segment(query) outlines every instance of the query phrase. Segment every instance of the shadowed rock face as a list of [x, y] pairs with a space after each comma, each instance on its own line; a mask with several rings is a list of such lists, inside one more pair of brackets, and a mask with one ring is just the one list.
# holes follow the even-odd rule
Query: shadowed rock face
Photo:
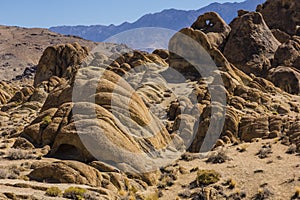
[[298, 37], [294, 36], [294, 37], [279, 46], [275, 53], [274, 58], [273, 66], [282, 66], [293, 67], [299, 69], [300, 69], [300, 37]]
[[300, 75], [299, 71], [300, 67], [300, 38], [297, 36], [293, 36], [292, 38], [279, 46], [274, 55], [273, 68], [269, 70], [267, 78], [271, 81], [278, 87], [287, 92], [293, 94], [299, 94], [300, 92], [299, 88], [300, 80]]
[[271, 29], [272, 33], [277, 40], [281, 43], [285, 43], [286, 42], [290, 39], [291, 39], [291, 36], [284, 32], [278, 29], [272, 29], [272, 31]]
[[248, 74], [252, 73], [258, 76], [263, 76], [271, 66], [270, 59], [272, 59], [277, 48], [280, 44], [274, 36], [266, 24], [261, 14], [256, 12], [253, 12], [240, 16], [233, 20], [230, 25], [232, 30], [228, 38], [223, 52], [226, 58], [232, 63], [236, 66], [243, 71]]
[[276, 86], [289, 93], [298, 95], [300, 92], [300, 71], [296, 69], [288, 67], [283, 66], [279, 66], [279, 67], [273, 69], [269, 71], [268, 79], [272, 81]]
[[262, 14], [267, 24], [270, 28], [271, 29], [278, 29], [289, 34], [290, 35], [294, 35], [298, 34], [299, 36], [299, 27], [297, 27], [300, 23], [300, 2], [296, 0], [268, 0], [263, 4], [258, 6], [257, 8], [257, 12], [263, 13]]

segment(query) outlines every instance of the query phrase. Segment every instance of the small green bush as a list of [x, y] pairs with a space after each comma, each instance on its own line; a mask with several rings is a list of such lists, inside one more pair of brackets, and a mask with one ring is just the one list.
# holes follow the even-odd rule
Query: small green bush
[[70, 187], [64, 191], [63, 196], [65, 198], [77, 200], [81, 200], [84, 199], [84, 195], [87, 191], [87, 190], [82, 188], [76, 187]]
[[198, 185], [200, 186], [205, 185], [205, 186], [208, 185], [213, 184], [219, 181], [221, 176], [219, 173], [214, 170], [200, 170], [197, 172], [197, 176], [196, 180]]
[[47, 126], [52, 122], [52, 120], [51, 116], [48, 115], [44, 117], [43, 120], [42, 125], [46, 127]]
[[51, 187], [47, 189], [45, 194], [48, 196], [53, 197], [61, 196], [62, 192], [58, 187]]

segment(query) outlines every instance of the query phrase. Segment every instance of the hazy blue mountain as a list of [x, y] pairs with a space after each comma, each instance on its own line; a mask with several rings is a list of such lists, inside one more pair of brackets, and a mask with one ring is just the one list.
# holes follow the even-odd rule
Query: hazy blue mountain
[[151, 14], [147, 14], [143, 16], [135, 22], [131, 23], [126, 22], [118, 26], [114, 25], [105, 26], [101, 25], [83, 26], [63, 26], [51, 27], [50, 30], [56, 32], [67, 35], [73, 35], [81, 37], [89, 40], [96, 41], [103, 41], [108, 38], [118, 33], [128, 30], [136, 28], [149, 27], [157, 27], [166, 28], [174, 30], [178, 30], [184, 27], [188, 27], [196, 20], [198, 16], [206, 12], [213, 11], [219, 13], [228, 24], [237, 16], [237, 11], [241, 9], [251, 11], [255, 10], [257, 5], [265, 2], [265, 0], [247, 0], [240, 3], [213, 3], [209, 5], [198, 10], [192, 10], [188, 11], [172, 9], [163, 10], [162, 12]]

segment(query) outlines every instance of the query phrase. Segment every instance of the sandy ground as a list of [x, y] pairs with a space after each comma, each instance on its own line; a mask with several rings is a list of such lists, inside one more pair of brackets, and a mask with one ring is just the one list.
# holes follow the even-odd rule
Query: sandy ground
[[[295, 187], [300, 186], [300, 156], [295, 154], [290, 155], [285, 153], [288, 147], [276, 142], [276, 140], [264, 140], [250, 144], [248, 143], [242, 144], [248, 146], [245, 152], [241, 152], [237, 151], [237, 146], [228, 146], [226, 149], [227, 155], [232, 159], [221, 164], [214, 164], [205, 162], [206, 159], [197, 159], [188, 162], [182, 160], [178, 162], [178, 165], [190, 170], [196, 167], [200, 169], [212, 169], [220, 173], [222, 177], [218, 184], [225, 183], [227, 179], [234, 179], [237, 183], [236, 187], [231, 190], [229, 189], [225, 192], [229, 194], [236, 190], [244, 191], [247, 195], [246, 199], [251, 199], [264, 184], [273, 194], [270, 199], [283, 200], [291, 199], [295, 192]], [[184, 186], [188, 185], [196, 179], [197, 172], [185, 174], [180, 174], [174, 185], [162, 191], [164, 196], [161, 199], [171, 200], [169, 199], [176, 199], [176, 197], [180, 192], [184, 191]], [[272, 144], [272, 153], [266, 158], [260, 159], [256, 154], [263, 144], [268, 142]]]

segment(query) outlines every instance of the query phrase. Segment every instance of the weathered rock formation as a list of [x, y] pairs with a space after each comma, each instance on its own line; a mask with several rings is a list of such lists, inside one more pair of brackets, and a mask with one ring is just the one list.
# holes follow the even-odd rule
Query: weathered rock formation
[[0, 105], [3, 104], [7, 103], [9, 99], [13, 96], [12, 95], [16, 89], [11, 87], [9, 84], [3, 81], [0, 81]]
[[271, 65], [270, 59], [272, 59], [277, 48], [280, 44], [277, 40], [273, 35], [271, 31], [266, 24], [261, 14], [256, 12], [247, 13], [236, 18], [232, 21], [230, 25], [232, 30], [228, 38], [223, 52], [226, 58], [237, 67], [247, 74], [253, 74], [259, 76], [264, 76], [267, 72]]
[[100, 172], [94, 168], [86, 165], [86, 164], [80, 162], [74, 161], [60, 161], [58, 162], [50, 163], [44, 166], [37, 167], [37, 168], [32, 171], [29, 175], [30, 178], [37, 181], [44, 181], [52, 183], [72, 183], [89, 185], [94, 186], [101, 186], [101, 182], [103, 178]]
[[217, 13], [213, 12], [208, 12], [210, 13], [206, 13], [203, 15], [199, 16], [197, 20], [193, 23], [191, 27], [195, 30], [200, 30], [207, 34], [208, 39], [212, 45], [219, 48], [223, 46], [224, 41], [227, 37], [229, 34], [231, 30], [230, 26], [226, 24], [226, 23]]
[[44, 52], [39, 62], [34, 80], [34, 87], [44, 81], [48, 81], [52, 76], [65, 77], [70, 78], [71, 75], [75, 73], [71, 71], [76, 69], [76, 67], [80, 66], [82, 61], [88, 55], [88, 51], [86, 47], [82, 47], [77, 43], [73, 43], [75, 44], [71, 44], [52, 46], [47, 48]]
[[[35, 90], [41, 86], [45, 89], [54, 79], [59, 81], [52, 89], [46, 89], [49, 93], [38, 117], [28, 126], [24, 129], [23, 136], [27, 138], [36, 146], [51, 145], [50, 155], [62, 159], [71, 159], [89, 162], [97, 159], [110, 163], [126, 172], [146, 172], [157, 169], [156, 160], [164, 157], [164, 153], [173, 153], [167, 149], [172, 147], [171, 138], [166, 128], [155, 115], [150, 112], [144, 103], [151, 102], [159, 102], [166, 88], [152, 83], [146, 84], [138, 89], [138, 93], [121, 77], [117, 73], [123, 70], [123, 76], [133, 68], [138, 72], [146, 69], [145, 63], [159, 66], [163, 69], [166, 64], [165, 60], [154, 54], [147, 54], [136, 51], [122, 55], [113, 55], [109, 57], [98, 54], [90, 55], [93, 60], [87, 60], [83, 63], [86, 67], [78, 68], [87, 54], [85, 49], [76, 45], [62, 45], [48, 48], [41, 59], [35, 78]], [[156, 181], [149, 174], [142, 177], [148, 184], [152, 184]], [[145, 74], [143, 83], [147, 83], [147, 76], [150, 81], [150, 76]], [[134, 87], [135, 81], [131, 81]], [[48, 67], [54, 65], [54, 68]], [[91, 65], [96, 67], [88, 67]]]
[[268, 0], [263, 4], [258, 6], [257, 8], [257, 12], [263, 13], [262, 14], [268, 26], [272, 29], [278, 29], [289, 34], [290, 35], [294, 35], [299, 34], [300, 14], [299, 12], [300, 8], [300, 3], [299, 1], [291, 0]]
[[[0, 132], [11, 144], [14, 151], [32, 152], [37, 160], [28, 160], [32, 165], [22, 164], [22, 169], [26, 170], [29, 179], [44, 182], [81, 184], [91, 187], [105, 199], [118, 199], [110, 193], [118, 194], [125, 191], [137, 198], [149, 185], [155, 185], [161, 174], [160, 181], [170, 185], [178, 178], [178, 174], [188, 170], [180, 169], [177, 162], [173, 165], [168, 164], [181, 156], [185, 150], [191, 151], [186, 155], [198, 156], [203, 154], [191, 154], [200, 151], [206, 152], [216, 147], [234, 143], [259, 141], [255, 138], [269, 139], [276, 138], [286, 145], [294, 144], [292, 150], [300, 152], [300, 125], [299, 80], [300, 76], [299, 57], [299, 37], [285, 32], [276, 26], [269, 28], [260, 13], [256, 12], [239, 11], [238, 16], [229, 26], [215, 13], [208, 13], [200, 16], [191, 28], [184, 28], [174, 35], [170, 41], [168, 50], [159, 49], [150, 53], [121, 48], [122, 51], [105, 51], [109, 45], [105, 44], [92, 52], [77, 44], [57, 45], [46, 49], [38, 65], [33, 85], [21, 82], [18, 87], [9, 82], [0, 82]], [[1, 144], [1, 154], [9, 147]]]
[[273, 66], [280, 66], [293, 67], [299, 69], [300, 69], [300, 37], [294, 36], [294, 37], [279, 46], [275, 53], [274, 58]]
[[273, 68], [269, 70], [267, 78], [271, 81], [278, 87], [287, 92], [293, 94], [299, 94], [299, 87], [300, 81], [299, 77], [300, 61], [300, 38], [294, 35], [291, 39], [286, 42], [281, 44], [275, 52], [273, 64]]
[[298, 95], [300, 92], [300, 71], [297, 69], [284, 66], [279, 66], [275, 68], [274, 68], [269, 71], [268, 79], [272, 81], [276, 86], [289, 93]]
[[[273, 58], [277, 48], [280, 44], [274, 37], [264, 21], [260, 13], [256, 13], [240, 12], [238, 17], [231, 24], [232, 29], [225, 41], [224, 55], [213, 45], [208, 37], [209, 31], [205, 32], [191, 28], [183, 29], [170, 40], [169, 51], [172, 52], [169, 59], [170, 66], [182, 74], [195, 80], [199, 80], [196, 86], [195, 91], [201, 116], [200, 115], [199, 125], [189, 150], [193, 152], [198, 152], [204, 144], [205, 138], [210, 137], [214, 137], [213, 135], [207, 136], [210, 124], [217, 115], [219, 119], [225, 116], [225, 123], [220, 136], [221, 141], [217, 144], [223, 144], [228, 142], [245, 141], [251, 141], [255, 138], [272, 138], [287, 134], [286, 129], [288, 130], [288, 122], [278, 124], [277, 115], [292, 117], [299, 114], [299, 110], [294, 107], [300, 105], [290, 104], [289, 98], [281, 90], [277, 88], [270, 82], [253, 74], [263, 77], [270, 73], [270, 80], [288, 92], [295, 93], [294, 90], [298, 91], [297, 70], [289, 75], [279, 74], [279, 72], [285, 68], [273, 68], [268, 72], [270, 67], [277, 62]], [[226, 91], [225, 90], [226, 105], [215, 104], [210, 102], [212, 97], [211, 92], [217, 76], [213, 71], [207, 73], [212, 66], [216, 66], [222, 78]], [[175, 103], [170, 106], [170, 118], [176, 122], [182, 120], [182, 114], [178, 111], [178, 107]], [[286, 53], [287, 57], [282, 59], [287, 61], [291, 60], [294, 61], [298, 54], [293, 45], [290, 49], [290, 53]], [[286, 47], [283, 45], [277, 49], [279, 55], [276, 55], [276, 59], [280, 61], [279, 57], [284, 57], [280, 49]], [[219, 111], [213, 116], [211, 111], [212, 107]], [[226, 115], [222, 115], [222, 109], [226, 109]], [[248, 77], [244, 72], [252, 75]], [[208, 86], [206, 80], [210, 80]], [[243, 58], [237, 62], [238, 58]], [[186, 36], [179, 36], [182, 34]]]

